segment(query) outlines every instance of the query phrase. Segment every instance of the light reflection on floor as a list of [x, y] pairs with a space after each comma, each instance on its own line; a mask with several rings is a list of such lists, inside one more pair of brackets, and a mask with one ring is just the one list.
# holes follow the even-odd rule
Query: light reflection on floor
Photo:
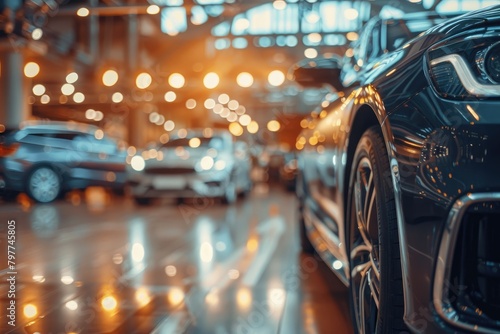
[[[24, 196], [19, 196], [16, 203], [0, 203], [0, 221], [16, 220], [17, 245], [16, 328], [9, 327], [4, 318], [0, 324], [0, 332], [53, 333], [289, 333], [340, 333], [352, 333], [346, 299], [347, 291], [319, 261], [299, 253], [294, 195], [258, 183], [249, 198], [241, 199], [233, 206], [222, 205], [213, 200], [195, 199], [178, 205], [163, 200], [149, 207], [137, 207], [128, 199], [111, 194], [97, 187], [83, 192], [73, 192], [54, 204], [44, 205], [34, 204]], [[8, 287], [5, 277], [0, 285], [0, 307], [4, 310], [9, 302], [7, 297]], [[3, 278], [6, 274], [6, 252], [0, 252], [0, 267]], [[6, 224], [2, 228], [1, 247], [5, 248]]]

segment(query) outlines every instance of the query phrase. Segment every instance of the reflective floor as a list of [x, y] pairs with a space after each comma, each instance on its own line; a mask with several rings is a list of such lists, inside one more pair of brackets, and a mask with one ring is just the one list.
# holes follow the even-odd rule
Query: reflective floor
[[319, 260], [300, 254], [297, 227], [296, 200], [292, 194], [264, 185], [257, 185], [249, 196], [231, 207], [212, 201], [200, 199], [182, 203], [160, 202], [140, 208], [126, 198], [110, 195], [99, 189], [92, 189], [84, 193], [74, 193], [52, 205], [35, 205], [24, 199], [17, 203], [0, 203], [1, 238], [0, 267], [2, 277], [0, 285], [0, 306], [2, 316], [10, 304], [7, 261], [7, 221], [16, 220], [16, 298], [15, 327], [8, 325], [9, 317], [1, 316], [0, 333], [263, 333], [352, 333], [346, 289]]

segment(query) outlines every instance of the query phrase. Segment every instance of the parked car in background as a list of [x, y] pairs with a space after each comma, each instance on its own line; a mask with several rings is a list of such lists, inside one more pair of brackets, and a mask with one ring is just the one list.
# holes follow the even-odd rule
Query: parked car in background
[[[496, 333], [500, 332], [500, 223], [500, 180], [497, 175], [500, 164], [500, 80], [500, 6], [495, 6], [458, 17], [437, 25], [424, 33], [419, 32], [440, 20], [426, 14], [410, 16], [395, 20], [374, 19], [368, 23], [346, 55], [343, 68], [339, 70], [339, 83], [328, 80], [337, 89], [339, 98], [324, 104], [316, 118], [307, 120], [307, 126], [297, 141], [299, 167], [297, 189], [301, 214], [301, 238], [303, 251], [316, 251], [349, 288], [354, 328], [357, 333], [399, 333], [403, 332], [448, 333], [465, 332]], [[307, 70], [299, 74], [307, 77]]]
[[239, 193], [246, 194], [251, 190], [252, 182], [250, 178], [251, 160], [246, 144], [239, 142], [234, 143], [231, 134], [225, 130], [212, 130], [208, 131], [196, 130], [190, 130], [186, 137], [171, 137], [167, 142], [133, 157], [131, 163], [128, 178], [131, 195], [138, 204], [148, 204], [154, 198], [168, 197], [177, 199], [199, 197], [220, 198], [227, 203], [234, 203]]
[[38, 202], [47, 203], [56, 199], [60, 194], [72, 189], [81, 189], [91, 186], [102, 186], [117, 189], [123, 188], [126, 178], [125, 167], [126, 152], [118, 149], [117, 143], [106, 137], [101, 129], [83, 124], [61, 122], [43, 123], [31, 122], [19, 130], [11, 131], [0, 136], [0, 188], [5, 195], [11, 196], [24, 191], [33, 199]]

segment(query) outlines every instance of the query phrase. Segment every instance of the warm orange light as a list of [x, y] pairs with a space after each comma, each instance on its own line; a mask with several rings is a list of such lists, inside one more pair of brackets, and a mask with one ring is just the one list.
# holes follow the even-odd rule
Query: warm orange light
[[139, 74], [136, 79], [136, 84], [137, 88], [141, 89], [145, 89], [149, 87], [150, 86], [152, 82], [152, 78], [150, 74], [145, 72], [143, 72]]
[[243, 127], [238, 123], [234, 122], [229, 124], [229, 131], [235, 136], [241, 136], [243, 133]]
[[151, 5], [147, 7], [147, 10], [146, 10], [149, 15], [155, 15], [159, 13], [160, 11], [160, 7], [157, 5]]
[[69, 73], [66, 77], [66, 82], [71, 84], [76, 82], [78, 79], [78, 74], [76, 72], [73, 72]]
[[268, 130], [272, 132], [276, 132], [279, 131], [280, 127], [280, 123], [279, 122], [275, 120], [272, 120], [268, 122], [267, 125]]
[[164, 98], [166, 102], [171, 102], [175, 101], [177, 96], [176, 97], [176, 93], [172, 91], [169, 91], [165, 93]]
[[239, 117], [239, 123], [243, 126], [248, 126], [251, 122], [252, 121], [250, 116], [245, 114]]
[[104, 72], [102, 77], [102, 81], [104, 85], [110, 87], [116, 84], [119, 78], [118, 74], [115, 70], [111, 70], [111, 69]]
[[177, 287], [173, 287], [168, 293], [167, 296], [168, 300], [172, 305], [176, 305], [181, 303], [184, 299], [185, 296], [184, 291]]
[[36, 84], [38, 85], [33, 86], [32, 90], [34, 95], [39, 96], [43, 95], [44, 94], [46, 90], [45, 86], [41, 84]]
[[305, 57], [311, 59], [316, 58], [318, 55], [318, 53], [316, 49], [312, 48], [307, 48], [304, 52]]
[[252, 86], [254, 81], [254, 79], [252, 75], [250, 73], [246, 72], [241, 72], [237, 77], [237, 83], [240, 87], [247, 88]]
[[257, 122], [255, 121], [251, 121], [249, 125], [247, 127], [247, 131], [252, 134], [254, 134], [258, 132], [259, 128], [259, 126]]
[[212, 72], [211, 72], [207, 74], [206, 74], [203, 80], [204, 86], [208, 89], [212, 89], [218, 86], [220, 80], [218, 75], [216, 73]]
[[39, 65], [35, 62], [29, 62], [25, 65], [24, 70], [25, 77], [32, 78], [38, 75], [40, 71], [40, 69]]
[[169, 76], [168, 81], [169, 85], [174, 88], [181, 88], [184, 86], [185, 82], [185, 77], [178, 73], [174, 73]]
[[107, 311], [112, 311], [116, 309], [117, 307], [117, 299], [112, 296], [107, 296], [102, 299], [101, 304], [102, 308]]
[[32, 318], [36, 316], [37, 314], [37, 308], [35, 305], [31, 304], [28, 304], [24, 306], [23, 311], [24, 316], [28, 318]]
[[277, 70], [273, 70], [275, 71], [270, 72], [268, 76], [268, 82], [273, 86], [279, 86], [284, 83], [285, 79], [285, 75], [281, 71]]
[[81, 17], [85, 17], [89, 15], [90, 14], [89, 9], [85, 8], [86, 7], [82, 7], [78, 9], [77, 14], [77, 15]]

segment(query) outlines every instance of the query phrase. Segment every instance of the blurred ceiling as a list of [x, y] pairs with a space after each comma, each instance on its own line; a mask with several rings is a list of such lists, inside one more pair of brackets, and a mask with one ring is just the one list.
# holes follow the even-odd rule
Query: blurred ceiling
[[[0, 47], [3, 53], [15, 47], [24, 51], [26, 61], [39, 63], [40, 71], [32, 80], [33, 91], [30, 98], [33, 114], [38, 117], [65, 120], [70, 119], [102, 125], [108, 122], [132, 122], [130, 115], [134, 113], [146, 114], [154, 133], [163, 131], [166, 120], [173, 120], [180, 126], [227, 125], [227, 120], [210, 111], [213, 103], [220, 104], [220, 94], [225, 94], [259, 122], [275, 118], [286, 118], [288, 114], [305, 114], [326, 92], [321, 90], [303, 91], [293, 83], [284, 80], [275, 72], [274, 83], [269, 73], [276, 71], [286, 74], [291, 65], [307, 57], [313, 59], [320, 55], [335, 57], [343, 54], [349, 41], [357, 38], [357, 31], [369, 18], [380, 13], [391, 15], [441, 8], [449, 11], [461, 9], [472, 1], [489, 2], [485, 0], [452, 1], [448, 0], [366, 0], [362, 1], [302, 0], [85, 0], [7, 0], [0, 2]], [[208, 88], [204, 81], [208, 72], [218, 75], [218, 85]], [[93, 117], [89, 109], [101, 112], [99, 117]], [[251, 85], [241, 81], [245, 74]]]

